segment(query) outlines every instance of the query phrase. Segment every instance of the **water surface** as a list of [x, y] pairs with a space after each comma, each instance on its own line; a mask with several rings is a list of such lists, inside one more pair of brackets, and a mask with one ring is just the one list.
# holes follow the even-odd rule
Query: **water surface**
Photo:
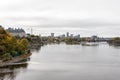
[[23, 69], [19, 69], [18, 67], [17, 72], [15, 69], [17, 75], [14, 78], [14, 80], [120, 80], [120, 48], [118, 47], [112, 47], [105, 43], [100, 43], [100, 45], [98, 46], [88, 46], [74, 45], [58, 44], [54, 44], [48, 45], [41, 47], [41, 49], [36, 51], [34, 50], [30, 60], [27, 67]]

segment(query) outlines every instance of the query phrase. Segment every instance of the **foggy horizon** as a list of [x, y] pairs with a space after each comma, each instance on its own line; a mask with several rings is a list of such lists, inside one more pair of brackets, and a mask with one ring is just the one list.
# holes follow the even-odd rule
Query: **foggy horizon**
[[75, 0], [74, 1], [70, 0], [24, 0], [13, 0], [11, 1], [5, 0], [0, 3], [0, 12], [1, 10], [0, 17], [1, 18], [0, 25], [1, 25], [6, 28], [10, 27], [15, 28], [21, 28], [25, 29], [26, 33], [30, 33], [30, 29], [32, 28], [33, 30], [33, 34], [50, 35], [50, 33], [55, 33], [55, 35], [59, 35], [66, 34], [66, 32], [68, 32], [72, 34], [79, 34], [82, 36], [88, 36], [97, 35], [103, 37], [119, 37], [120, 35], [120, 31], [119, 33], [120, 27], [120, 9], [119, 11], [120, 5], [119, 6], [120, 2], [119, 0]]

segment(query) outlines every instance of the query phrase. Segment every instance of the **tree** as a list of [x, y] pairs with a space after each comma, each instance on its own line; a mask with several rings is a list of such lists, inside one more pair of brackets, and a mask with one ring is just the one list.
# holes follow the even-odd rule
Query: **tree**
[[20, 40], [15, 37], [14, 38], [11, 34], [10, 36], [10, 33], [9, 33], [2, 28], [0, 28], [0, 59], [2, 59], [2, 61], [5, 61], [10, 59], [12, 55], [12, 57], [14, 57], [23, 54], [21, 53], [25, 53], [25, 51], [28, 47], [29, 42], [28, 41], [28, 40], [24, 38]]
[[29, 42], [28, 41], [28, 40], [24, 38], [20, 40], [20, 45], [24, 46], [25, 49], [29, 48], [28, 47]]

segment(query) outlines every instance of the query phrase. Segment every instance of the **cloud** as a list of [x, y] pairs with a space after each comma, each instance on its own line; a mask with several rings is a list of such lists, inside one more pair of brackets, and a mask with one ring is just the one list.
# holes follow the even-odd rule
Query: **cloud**
[[61, 19], [57, 18], [45, 17], [36, 16], [33, 16], [29, 17], [11, 17], [3, 18], [5, 19], [0, 22], [4, 23], [5, 26], [6, 22], [8, 24], [11, 26], [15, 26], [16, 24], [16, 26], [23, 25], [31, 27], [44, 28], [85, 28], [83, 27], [90, 29], [88, 28], [95, 27], [93, 28], [102, 27], [116, 27], [120, 26], [120, 22], [118, 21], [108, 20], [102, 19], [104, 20], [100, 19]]
[[118, 35], [120, 28], [119, 29], [120, 23], [120, 1], [118, 0], [5, 0], [0, 2], [0, 17], [1, 21], [0, 22], [2, 26], [3, 24], [6, 28], [10, 26], [13, 27], [20, 27], [25, 28], [28, 32], [30, 31], [26, 29], [29, 28], [33, 28], [39, 32], [36, 33], [45, 32], [52, 32], [54, 29], [54, 32], [64, 32], [69, 31], [73, 33], [79, 33], [89, 35], [95, 34], [110, 35]]

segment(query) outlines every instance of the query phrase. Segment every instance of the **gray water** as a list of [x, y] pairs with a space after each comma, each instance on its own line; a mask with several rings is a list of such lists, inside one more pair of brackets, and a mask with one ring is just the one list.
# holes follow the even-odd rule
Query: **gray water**
[[[28, 63], [28, 65], [24, 68], [18, 68], [13, 70], [14, 72], [13, 80], [120, 80], [120, 48], [118, 47], [109, 46], [108, 44], [104, 43], [100, 43], [99, 46], [87, 46], [75, 45], [57, 44], [46, 45], [40, 48], [42, 49], [38, 50], [34, 50], [32, 53], [31, 59]], [[11, 77], [7, 75], [7, 78], [5, 75], [5, 80], [9, 80], [10, 78]]]

